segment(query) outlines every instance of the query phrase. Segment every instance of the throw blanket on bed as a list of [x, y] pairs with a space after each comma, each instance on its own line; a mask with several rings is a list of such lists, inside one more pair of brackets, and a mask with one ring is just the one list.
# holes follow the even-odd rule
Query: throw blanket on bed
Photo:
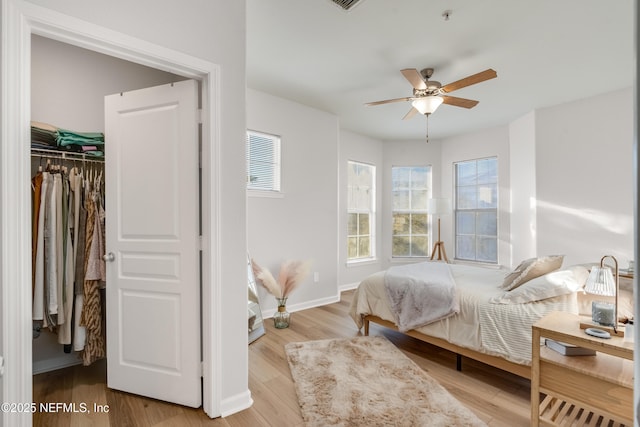
[[456, 296], [455, 282], [450, 271], [448, 264], [439, 262], [423, 262], [389, 268], [385, 274], [385, 288], [390, 304], [390, 308], [395, 318], [399, 330], [403, 332], [422, 326], [458, 313], [459, 309], [458, 300]]

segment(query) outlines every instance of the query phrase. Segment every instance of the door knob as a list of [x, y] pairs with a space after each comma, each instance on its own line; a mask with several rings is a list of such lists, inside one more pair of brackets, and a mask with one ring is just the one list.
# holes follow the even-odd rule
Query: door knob
[[110, 253], [103, 255], [103, 260], [106, 262], [112, 262], [115, 260], [115, 256], [112, 252], [108, 252]]

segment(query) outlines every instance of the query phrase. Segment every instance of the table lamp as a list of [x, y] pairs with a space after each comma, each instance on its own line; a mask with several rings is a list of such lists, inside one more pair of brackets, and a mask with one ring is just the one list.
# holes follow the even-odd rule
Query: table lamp
[[[613, 335], [624, 336], [624, 330], [618, 328], [618, 306], [619, 284], [619, 272], [617, 259], [614, 256], [606, 255], [601, 258], [600, 265], [592, 267], [583, 291], [590, 294], [605, 296], [614, 296], [615, 300], [614, 304], [598, 301], [592, 302], [592, 320], [595, 324], [606, 327], [613, 327]], [[580, 327], [587, 326], [586, 333], [596, 336], [607, 338], [610, 332], [609, 328], [591, 327], [592, 325], [582, 323]], [[606, 258], [611, 258], [614, 263], [614, 271], [613, 273], [611, 267], [603, 265]]]
[[448, 263], [449, 262], [447, 257], [444, 245], [440, 238], [440, 216], [451, 213], [451, 203], [449, 198], [432, 198], [428, 200], [427, 213], [430, 215], [437, 215], [438, 219], [438, 231], [437, 240], [434, 244], [430, 260], [433, 260], [437, 251], [437, 260], [443, 260]]

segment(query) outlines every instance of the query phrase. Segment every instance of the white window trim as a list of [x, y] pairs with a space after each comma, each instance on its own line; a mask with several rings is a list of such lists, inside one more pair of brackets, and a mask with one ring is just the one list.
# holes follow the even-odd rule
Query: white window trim
[[258, 135], [266, 139], [271, 139], [278, 142], [274, 144], [274, 157], [278, 160], [274, 162], [276, 167], [273, 172], [274, 178], [274, 182], [277, 183], [277, 189], [267, 189], [251, 187], [248, 181], [246, 186], [247, 194], [252, 197], [279, 198], [285, 197], [282, 188], [282, 140], [281, 136], [264, 132], [248, 129], [246, 132], [246, 143], [247, 145], [250, 134]]
[[351, 260], [346, 261], [346, 267], [357, 267], [367, 265], [371, 265], [379, 263], [377, 257], [370, 257], [368, 258], [359, 258]]
[[[434, 238], [433, 216], [427, 213], [427, 211], [425, 208], [424, 212], [417, 210], [405, 210], [403, 211], [410, 214], [417, 213], [425, 213], [427, 214], [428, 228], [428, 250], [426, 254], [422, 256], [414, 255], [399, 255], [397, 256], [393, 255], [393, 229], [391, 233], [391, 263], [395, 260], [400, 263], [410, 262], [413, 260], [417, 260], [421, 261], [431, 257], [431, 248], [435, 242]], [[433, 177], [433, 166], [429, 164], [423, 165], [411, 165], [407, 166], [403, 165], [392, 165], [392, 169], [400, 167], [414, 168], [419, 167], [428, 167], [429, 169], [430, 180], [432, 181]], [[433, 185], [431, 181], [429, 184], [430, 188], [428, 191], [428, 199], [433, 198]], [[396, 212], [403, 212], [402, 210], [393, 210], [393, 204], [391, 204], [391, 208], [392, 222], [393, 220], [393, 214]], [[393, 194], [393, 179], [391, 185]]]
[[249, 197], [264, 198], [283, 198], [285, 197], [285, 193], [281, 191], [260, 190], [246, 188], [248, 198]]
[[[352, 213], [368, 213], [370, 217], [369, 220], [370, 255], [369, 257], [349, 258], [347, 252], [347, 259], [346, 264], [349, 266], [362, 265], [366, 263], [372, 263], [377, 261], [377, 247], [376, 242], [377, 238], [376, 231], [376, 219], [377, 215], [376, 210], [376, 165], [360, 161], [352, 160], [347, 160], [347, 168], [350, 163], [354, 163], [366, 166], [371, 167], [373, 172], [372, 175], [371, 191], [372, 191], [370, 211], [354, 210], [349, 210], [348, 201], [346, 210], [347, 214]], [[347, 233], [346, 235], [348, 240], [349, 233]], [[347, 177], [347, 187], [349, 185]]]
[[[471, 260], [462, 258], [457, 258], [457, 204], [457, 193], [458, 189], [456, 171], [457, 164], [462, 163], [475, 161], [476, 162], [488, 159], [493, 159], [500, 160], [496, 154], [495, 156], [489, 156], [457, 161], [453, 163], [454, 176], [453, 183], [453, 210], [452, 208], [454, 231], [453, 229], [454, 252], [454, 262], [489, 267], [495, 266], [499, 269], [500, 265], [500, 251], [499, 253], [500, 245], [499, 246], [500, 238], [500, 184], [499, 182], [500, 178], [498, 175], [497, 190], [497, 205], [495, 209], [496, 213], [497, 245], [496, 261]], [[492, 208], [485, 210], [494, 210]]]
[[[352, 211], [347, 210], [347, 214], [354, 213], [365, 213], [369, 214], [369, 228], [370, 250], [371, 255], [367, 257], [351, 258], [347, 258], [347, 264], [360, 264], [366, 262], [377, 261], [376, 247], [375, 220], [376, 222], [375, 203], [375, 186], [373, 189], [374, 194], [372, 202], [374, 209], [371, 211], [354, 210]], [[350, 236], [347, 232], [347, 238]]]

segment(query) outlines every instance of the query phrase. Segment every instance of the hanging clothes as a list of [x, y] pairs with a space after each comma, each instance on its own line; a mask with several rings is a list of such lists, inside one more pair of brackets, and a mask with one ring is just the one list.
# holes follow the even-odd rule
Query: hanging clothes
[[48, 203], [49, 186], [51, 185], [51, 178], [49, 172], [42, 172], [42, 181], [40, 189], [41, 194], [40, 199], [40, 208], [38, 214], [38, 223], [33, 227], [38, 230], [36, 246], [36, 252], [34, 256], [35, 262], [33, 268], [35, 277], [34, 280], [34, 285], [32, 315], [33, 320], [38, 321], [40, 327], [44, 321], [44, 305], [45, 295], [44, 291], [45, 275], [45, 226], [47, 214], [49, 210]]
[[64, 316], [64, 322], [60, 323], [60, 317], [59, 315], [58, 343], [65, 345], [70, 345], [72, 341], [72, 314], [74, 299], [74, 291], [75, 269], [74, 250], [72, 233], [74, 221], [74, 211], [75, 209], [74, 194], [71, 183], [75, 183], [76, 173], [75, 168], [72, 168], [64, 185], [63, 198], [64, 207], [63, 212], [63, 227], [64, 263], [63, 278], [62, 301], [62, 313]]
[[49, 163], [45, 172], [38, 170], [32, 178], [32, 228], [33, 232], [32, 249], [33, 270], [32, 274], [34, 338], [38, 336], [40, 329], [45, 328], [57, 334], [58, 343], [63, 345], [64, 352], [76, 351], [84, 364], [88, 365], [105, 356], [105, 332], [103, 326], [103, 303], [100, 289], [106, 283], [104, 258], [104, 226], [105, 212], [103, 206], [102, 172], [90, 174], [95, 178], [88, 180], [86, 172], [74, 167], [68, 171], [66, 167], [53, 166]]
[[87, 212], [85, 203], [84, 176], [80, 172], [76, 178], [75, 203], [75, 211], [77, 215], [74, 220], [74, 240], [75, 244], [74, 249], [76, 264], [74, 291], [75, 296], [74, 309], [77, 314], [74, 318], [74, 325], [73, 350], [79, 352], [83, 350], [86, 342], [86, 328], [80, 324], [80, 314], [83, 310], [84, 292], [84, 286], [85, 258], [84, 249], [86, 229], [86, 222]]
[[[38, 228], [41, 202], [41, 196], [43, 176], [43, 172], [39, 169], [35, 176], [32, 179], [32, 187], [33, 191], [32, 200], [32, 265], [36, 266], [37, 242], [38, 242], [39, 226]], [[36, 270], [32, 267], [32, 295], [35, 288], [35, 282]]]
[[57, 237], [56, 229], [57, 217], [57, 201], [56, 196], [57, 192], [55, 175], [50, 173], [49, 176], [50, 180], [45, 197], [46, 201], [47, 209], [45, 213], [44, 234], [44, 253], [45, 257], [44, 262], [45, 281], [44, 286], [44, 312], [43, 327], [52, 329], [55, 325], [55, 321], [53, 317], [57, 312], [57, 245], [56, 241]]
[[54, 322], [54, 326], [64, 323], [64, 314], [59, 308], [63, 300], [62, 296], [64, 268], [64, 248], [63, 213], [63, 182], [61, 173], [59, 172], [54, 174], [54, 192], [53, 196], [55, 200], [55, 238], [54, 236], [56, 258], [55, 259], [55, 281], [51, 283], [49, 304], [49, 308], [51, 317]]
[[80, 323], [86, 330], [86, 341], [82, 356], [83, 364], [88, 365], [105, 356], [105, 347], [102, 324], [102, 315], [100, 289], [100, 282], [105, 279], [100, 265], [104, 263], [101, 254], [101, 239], [100, 212], [99, 196], [95, 190], [90, 190], [87, 200], [87, 215], [85, 241], [85, 277], [83, 291], [83, 308]]

